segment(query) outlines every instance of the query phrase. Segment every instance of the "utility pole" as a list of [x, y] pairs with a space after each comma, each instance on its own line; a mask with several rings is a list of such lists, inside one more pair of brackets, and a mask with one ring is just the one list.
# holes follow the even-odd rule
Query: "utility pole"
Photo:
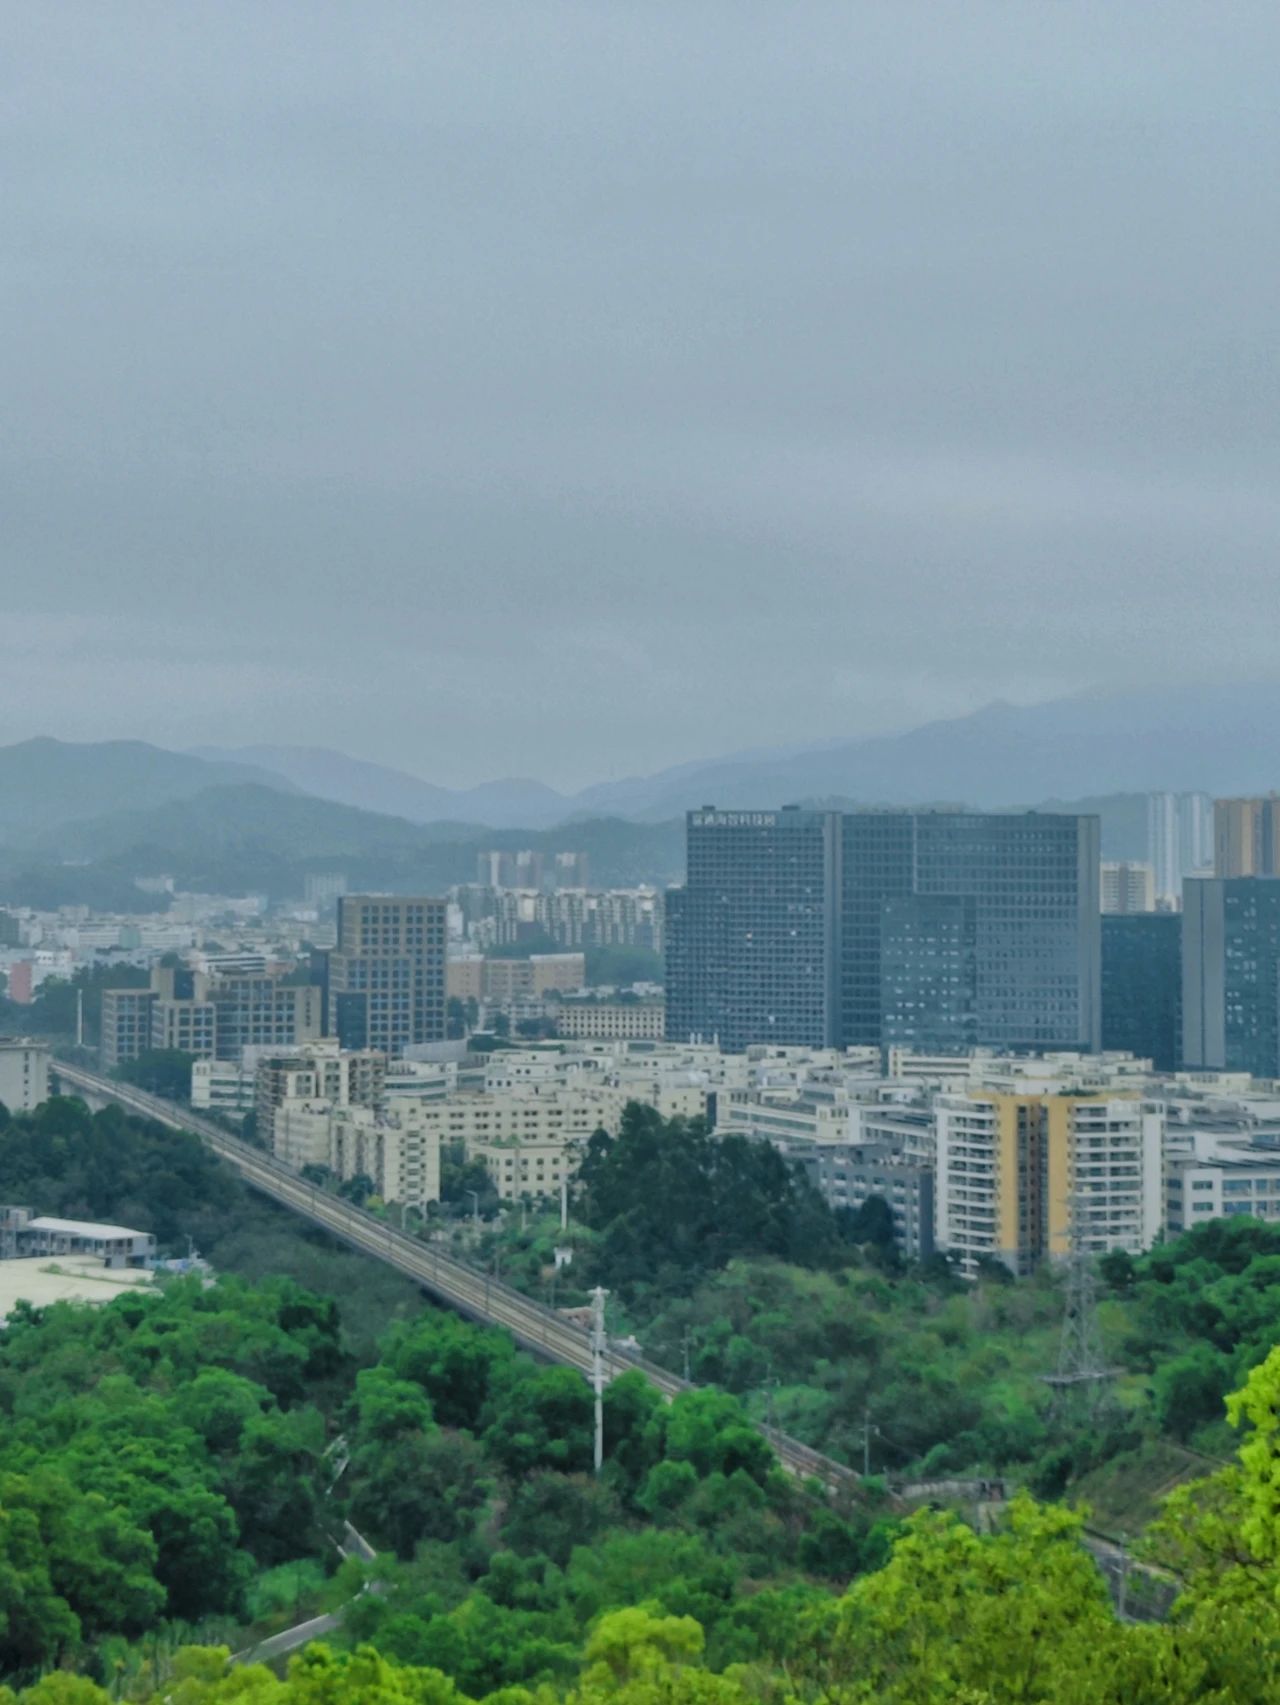
[[1121, 1533], [1120, 1544], [1121, 1557], [1117, 1597], [1117, 1615], [1119, 1620], [1123, 1621], [1127, 1619], [1128, 1584], [1131, 1561], [1127, 1543], [1127, 1534]]
[[690, 1357], [691, 1341], [691, 1330], [687, 1327], [682, 1336], [683, 1378], [687, 1383], [691, 1381], [691, 1361]]
[[870, 1406], [864, 1410], [864, 1420], [862, 1428], [863, 1458], [863, 1478], [869, 1478], [871, 1473], [871, 1441], [873, 1436], [879, 1437], [880, 1433], [879, 1427], [872, 1424]]
[[561, 1210], [560, 1219], [561, 1231], [567, 1230], [568, 1222], [568, 1182], [567, 1177], [562, 1179], [560, 1188]]
[[83, 987], [77, 987], [76, 998], [76, 1043], [77, 1049], [82, 1049], [84, 1045], [84, 1022], [83, 999]]
[[598, 1286], [591, 1291], [592, 1309], [592, 1380], [594, 1392], [594, 1471], [597, 1476], [601, 1473], [603, 1461], [603, 1397], [605, 1381], [605, 1369], [604, 1362], [606, 1346], [605, 1313], [606, 1290]]
[[779, 1383], [778, 1377], [771, 1375], [766, 1382], [766, 1423], [770, 1435], [776, 1432], [776, 1426], [774, 1398], [776, 1389]]
[[474, 1190], [467, 1190], [466, 1194], [472, 1198], [473, 1202], [473, 1228], [476, 1236], [478, 1239], [480, 1222], [479, 1215], [479, 1193]]

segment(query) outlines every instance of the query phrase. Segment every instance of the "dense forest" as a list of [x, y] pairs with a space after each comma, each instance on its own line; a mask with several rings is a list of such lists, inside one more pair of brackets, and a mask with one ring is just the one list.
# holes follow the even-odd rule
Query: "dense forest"
[[575, 1204], [572, 1267], [556, 1269], [553, 1250], [565, 1241], [555, 1216], [492, 1223], [476, 1253], [534, 1296], [579, 1299], [595, 1283], [608, 1287], [613, 1330], [634, 1334], [653, 1359], [738, 1395], [748, 1409], [841, 1459], [908, 1481], [948, 1475], [1010, 1475], [1045, 1497], [1082, 1490], [1117, 1531], [1154, 1513], [1150, 1494], [1232, 1449], [1221, 1398], [1269, 1352], [1280, 1313], [1280, 1229], [1239, 1218], [1206, 1225], [1137, 1259], [1116, 1253], [1101, 1262], [1099, 1316], [1104, 1352], [1116, 1375], [1095, 1415], [1052, 1419], [1044, 1378], [1056, 1365], [1064, 1307], [1060, 1280], [1050, 1270], [1020, 1282], [994, 1264], [976, 1285], [959, 1281], [943, 1257], [906, 1269], [895, 1254], [884, 1206], [873, 1201], [856, 1215], [832, 1210], [769, 1145], [711, 1138], [699, 1122], [664, 1121], [651, 1109], [632, 1105], [616, 1140], [597, 1133], [584, 1157]]
[[[1280, 1353], [1271, 1354], [1280, 1238], [1250, 1221], [1217, 1223], [1141, 1259], [1105, 1262], [1107, 1345], [1125, 1360], [1110, 1416], [1055, 1432], [1022, 1341], [1051, 1334], [1060, 1300], [1050, 1280], [959, 1287], [945, 1266], [898, 1272], [880, 1215], [836, 1216], [768, 1150], [707, 1143], [702, 1133], [634, 1114], [619, 1141], [593, 1143], [578, 1204], [574, 1282], [609, 1280], [620, 1317], [715, 1384], [665, 1404], [638, 1374], [616, 1379], [606, 1392], [604, 1472], [592, 1475], [592, 1398], [578, 1374], [534, 1364], [504, 1337], [428, 1307], [411, 1287], [258, 1202], [194, 1141], [143, 1121], [56, 1098], [32, 1115], [0, 1121], [0, 1196], [52, 1211], [122, 1219], [153, 1228], [170, 1249], [197, 1240], [220, 1276], [176, 1278], [103, 1307], [18, 1308], [0, 1338], [0, 1669], [24, 1701], [93, 1705], [106, 1697], [198, 1701], [499, 1700], [505, 1705], [582, 1701], [915, 1701], [1264, 1700], [1280, 1679]], [[1074, 1512], [1024, 1496], [962, 1514], [909, 1508], [877, 1477], [844, 1504], [784, 1476], [752, 1420], [767, 1402], [859, 1453], [868, 1395], [882, 1427], [919, 1467], [1024, 1464], [1016, 1479], [1052, 1494], [1182, 1439], [1240, 1455], [1213, 1476], [1176, 1489], [1142, 1543], [1178, 1605], [1167, 1622], [1137, 1628], [1118, 1618]], [[335, 1614], [324, 1645], [293, 1659], [287, 1678], [225, 1659], [275, 1629], [324, 1610]], [[539, 1225], [499, 1236], [522, 1283], [543, 1286]], [[348, 1521], [378, 1550], [372, 1566], [352, 1553]]]
[[[111, 1109], [91, 1117], [79, 1102], [56, 1099], [0, 1128], [0, 1189], [5, 1199], [147, 1225], [174, 1249], [194, 1238], [224, 1271], [216, 1282], [186, 1276], [94, 1309], [68, 1305], [15, 1311], [0, 1337], [0, 1581], [0, 1670], [12, 1674], [70, 1661], [102, 1675], [111, 1663], [142, 1664], [146, 1637], [171, 1621], [238, 1639], [273, 1611], [304, 1612], [359, 1584], [332, 1578], [347, 1517], [384, 1554], [378, 1594], [363, 1596], [349, 1618], [352, 1636], [374, 1636], [389, 1655], [411, 1661], [448, 1648], [459, 1681], [478, 1694], [543, 1673], [567, 1680], [594, 1617], [664, 1589], [682, 1614], [696, 1614], [724, 1660], [760, 1655], [798, 1607], [885, 1554], [893, 1520], [883, 1497], [840, 1509], [817, 1503], [785, 1476], [732, 1394], [697, 1390], [667, 1406], [638, 1374], [613, 1381], [605, 1397], [605, 1472], [592, 1477], [592, 1398], [580, 1375], [517, 1355], [510, 1339], [429, 1308], [406, 1286], [260, 1205], [195, 1141]], [[308, 1270], [342, 1305], [287, 1275]]]
[[[342, 1648], [314, 1644], [290, 1661], [284, 1679], [258, 1663], [229, 1667], [227, 1648], [189, 1647], [133, 1665], [117, 1658], [108, 1687], [57, 1672], [17, 1692], [0, 1691], [6, 1705], [104, 1705], [112, 1698], [194, 1705], [234, 1700], [256, 1705], [459, 1705], [478, 1698], [499, 1705], [948, 1705], [1270, 1705], [1280, 1685], [1280, 1500], [1277, 1495], [1280, 1352], [1275, 1352], [1230, 1401], [1232, 1417], [1249, 1428], [1234, 1466], [1174, 1497], [1150, 1544], [1180, 1591], [1167, 1621], [1137, 1624], [1117, 1615], [1098, 1567], [1083, 1544], [1079, 1515], [1019, 1495], [992, 1531], [978, 1531], [951, 1512], [926, 1509], [903, 1522], [888, 1558], [832, 1593], [752, 1582], [737, 1551], [722, 1554], [722, 1581], [691, 1603], [688, 1577], [649, 1567], [664, 1546], [673, 1557], [682, 1537], [656, 1525], [625, 1550], [596, 1535], [570, 1553], [568, 1567], [534, 1566], [515, 1552], [490, 1552], [480, 1584], [452, 1611], [429, 1545], [417, 1548], [412, 1610], [386, 1609], [361, 1593], [348, 1616]], [[539, 1604], [549, 1594], [561, 1600], [564, 1633], [577, 1622], [577, 1640], [558, 1641], [536, 1623], [556, 1615]], [[698, 1609], [730, 1627], [730, 1639], [712, 1640]], [[350, 1640], [365, 1619], [378, 1643]], [[4, 1606], [12, 1605], [16, 1572], [7, 1570]], [[26, 1511], [6, 1512], [7, 1527], [18, 1529]], [[388, 1650], [396, 1644], [421, 1648], [403, 1657]], [[643, 1600], [606, 1608], [629, 1592]]]

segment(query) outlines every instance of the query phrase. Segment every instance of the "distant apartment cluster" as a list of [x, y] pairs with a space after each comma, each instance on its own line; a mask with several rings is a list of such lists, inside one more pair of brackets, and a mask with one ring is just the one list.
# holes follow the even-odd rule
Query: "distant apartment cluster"
[[476, 882], [478, 886], [495, 889], [544, 890], [585, 889], [589, 887], [590, 864], [586, 852], [566, 850], [547, 854], [535, 849], [513, 850], [487, 849], [477, 855]]
[[359, 1179], [384, 1200], [423, 1210], [439, 1197], [442, 1163], [450, 1153], [483, 1164], [503, 1201], [555, 1198], [573, 1179], [585, 1145], [597, 1129], [616, 1134], [629, 1102], [652, 1106], [665, 1117], [705, 1118], [716, 1133], [770, 1142], [796, 1164], [834, 1208], [856, 1210], [874, 1196], [888, 1204], [895, 1240], [906, 1258], [922, 1261], [941, 1249], [970, 1277], [995, 1261], [1022, 1275], [1074, 1251], [1143, 1250], [1166, 1228], [1175, 1231], [1223, 1214], [1248, 1213], [1280, 1224], [1280, 1085], [1237, 1073], [1162, 1073], [1129, 1055], [1063, 1052], [1032, 1056], [977, 1050], [964, 1054], [758, 1045], [732, 1054], [710, 1044], [605, 1040], [558, 1042], [476, 1057], [460, 1045], [436, 1058], [392, 1061], [374, 1050], [345, 1051], [329, 1040], [258, 1060], [248, 1072], [214, 1060], [197, 1066], [196, 1104], [256, 1112], [258, 1135], [282, 1163], [300, 1171], [319, 1168], [346, 1182]]
[[313, 981], [273, 971], [253, 955], [206, 959], [204, 970], [183, 966], [156, 966], [146, 988], [107, 989], [102, 1000], [101, 1059], [109, 1070], [152, 1049], [177, 1049], [203, 1060], [239, 1061], [246, 1049], [285, 1048], [331, 1036], [347, 1049], [375, 1048], [394, 1056], [413, 1046], [442, 1041], [445, 1034], [446, 901], [416, 896], [348, 896], [337, 896], [336, 945], [316, 958]]
[[483, 951], [500, 951], [544, 940], [558, 951], [616, 947], [641, 948], [661, 953], [664, 946], [665, 905], [662, 893], [651, 888], [597, 890], [565, 889], [549, 892], [521, 885], [501, 886], [487, 884], [455, 889], [455, 899], [465, 936]]
[[281, 1047], [323, 1035], [322, 991], [313, 985], [295, 985], [269, 973], [207, 973], [183, 967], [156, 967], [147, 987], [105, 990], [102, 998], [101, 1061], [108, 1070], [151, 1050], [177, 1049], [199, 1058], [237, 1060], [245, 1047]]
[[[1148, 860], [1102, 860], [1098, 817], [1054, 812], [698, 810], [687, 815], [687, 879], [680, 889], [592, 892], [575, 854], [548, 868], [531, 854], [485, 854], [478, 883], [441, 897], [348, 894], [336, 873], [313, 898], [334, 911], [324, 950], [282, 963], [264, 935], [200, 942], [151, 969], [147, 987], [108, 989], [102, 1001], [102, 1060], [109, 1068], [154, 1048], [191, 1053], [195, 1105], [236, 1116], [254, 1112], [260, 1137], [286, 1165], [365, 1181], [384, 1199], [423, 1209], [438, 1198], [446, 1156], [481, 1161], [503, 1199], [554, 1195], [568, 1183], [594, 1130], [616, 1131], [630, 1100], [779, 1145], [835, 1207], [857, 1209], [874, 1195], [888, 1203], [899, 1247], [914, 1259], [945, 1249], [968, 1274], [995, 1260], [1019, 1273], [1073, 1250], [1142, 1249], [1159, 1233], [1227, 1212], [1280, 1218], [1280, 798], [1153, 795], [1146, 802]], [[600, 947], [665, 949], [667, 985], [588, 989], [586, 956]], [[0, 1042], [0, 1102], [36, 1106], [47, 1089], [47, 1062], [30, 1042]], [[466, 1031], [501, 1020], [513, 1044], [484, 1055], [468, 1052]], [[41, 951], [74, 952], [71, 932], [96, 930], [89, 918], [62, 921]], [[9, 951], [33, 951], [32, 919], [0, 919]]]
[[344, 1181], [364, 1177], [382, 1198], [420, 1208], [439, 1198], [441, 1158], [452, 1151], [484, 1164], [500, 1197], [555, 1196], [571, 1176], [586, 1142], [596, 1130], [616, 1131], [629, 1101], [640, 1100], [670, 1116], [706, 1116], [711, 1078], [706, 1051], [585, 1042], [472, 1057], [462, 1044], [428, 1051], [442, 1057], [393, 1060], [375, 1050], [347, 1050], [326, 1039], [284, 1054], [262, 1053], [241, 1065], [208, 1059], [193, 1066], [192, 1100], [196, 1108], [237, 1116], [254, 1112], [258, 1138], [285, 1164], [297, 1170], [320, 1166]]
[[891, 1050], [882, 1064], [877, 1050], [758, 1050], [749, 1088], [719, 1093], [717, 1127], [769, 1140], [802, 1164], [833, 1206], [858, 1207], [874, 1194], [890, 1205], [899, 1249], [912, 1259], [945, 1250], [969, 1277], [993, 1260], [1020, 1274], [1079, 1249], [1095, 1254], [1147, 1248], [1163, 1230], [1175, 1233], [1212, 1218], [1241, 1213], [1280, 1223], [1280, 1085], [1241, 1073], [1161, 1073], [1126, 1054], [1007, 1056], [981, 1050], [961, 1057]]

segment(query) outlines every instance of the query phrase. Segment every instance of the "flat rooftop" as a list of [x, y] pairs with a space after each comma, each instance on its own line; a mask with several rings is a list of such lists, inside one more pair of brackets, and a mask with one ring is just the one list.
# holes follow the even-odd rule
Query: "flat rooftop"
[[62, 1301], [101, 1305], [126, 1291], [151, 1287], [153, 1278], [150, 1272], [132, 1268], [108, 1269], [99, 1259], [83, 1256], [65, 1256], [54, 1258], [42, 1256], [18, 1258], [0, 1262], [0, 1321], [5, 1320], [21, 1300], [40, 1308]]
[[30, 1220], [24, 1228], [73, 1235], [88, 1239], [116, 1241], [123, 1239], [137, 1239], [150, 1235], [130, 1228], [113, 1225], [64, 1219], [52, 1216], [37, 1216]]

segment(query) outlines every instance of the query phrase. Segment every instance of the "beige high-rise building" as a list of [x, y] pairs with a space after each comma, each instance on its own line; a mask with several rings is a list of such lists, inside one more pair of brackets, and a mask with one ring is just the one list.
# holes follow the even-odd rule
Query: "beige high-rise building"
[[383, 1113], [356, 1106], [332, 1110], [329, 1122], [329, 1167], [343, 1181], [366, 1176], [382, 1199], [421, 1209], [440, 1198], [441, 1142], [438, 1126], [426, 1116], [423, 1105], [412, 1102], [394, 1102]]
[[337, 943], [328, 958], [328, 1034], [350, 1049], [373, 1048], [396, 1058], [409, 1046], [445, 1039], [446, 970], [446, 900], [416, 896], [376, 895], [344, 895], [337, 899]]
[[319, 1039], [323, 1026], [323, 992], [318, 986], [294, 984], [264, 973], [217, 975], [181, 967], [155, 967], [149, 989], [105, 990], [102, 1004], [101, 1059], [108, 1070], [150, 1049], [179, 1050], [199, 1059], [241, 1063], [245, 1048], [266, 1047], [291, 1048]]
[[502, 1004], [522, 997], [539, 998], [554, 993], [572, 992], [583, 987], [585, 980], [585, 955], [579, 951], [570, 953], [534, 955], [527, 958], [489, 958], [483, 962], [482, 989], [484, 1001]]
[[446, 970], [446, 981], [447, 997], [464, 1001], [473, 1000], [478, 1003], [483, 997], [483, 977], [485, 961], [480, 954], [448, 958]]
[[1273, 793], [1264, 797], [1225, 798], [1214, 800], [1214, 874], [1217, 878], [1280, 875], [1280, 795]]
[[1125, 914], [1153, 912], [1155, 908], [1155, 875], [1153, 867], [1149, 863], [1104, 861], [1101, 866], [1101, 911], [1105, 914]]

